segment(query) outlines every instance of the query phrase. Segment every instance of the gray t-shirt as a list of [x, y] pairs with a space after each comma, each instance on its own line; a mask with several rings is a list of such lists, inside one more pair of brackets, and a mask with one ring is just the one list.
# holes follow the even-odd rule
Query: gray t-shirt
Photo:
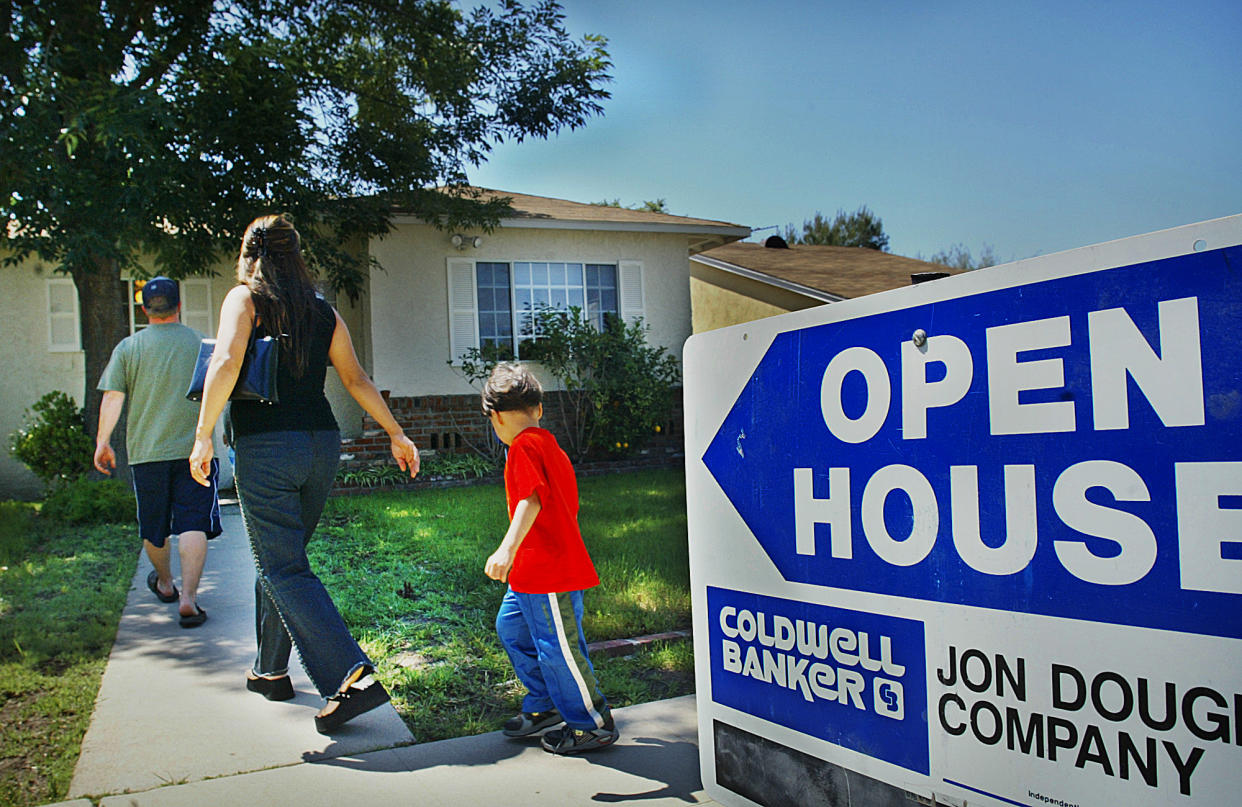
[[128, 405], [126, 442], [129, 462], [133, 464], [169, 460], [188, 459], [192, 450], [199, 409], [199, 403], [187, 400], [185, 396], [196, 362], [202, 336], [196, 331], [180, 323], [152, 324], [120, 342], [114, 350], [97, 387], [101, 391], [117, 391], [125, 393]]

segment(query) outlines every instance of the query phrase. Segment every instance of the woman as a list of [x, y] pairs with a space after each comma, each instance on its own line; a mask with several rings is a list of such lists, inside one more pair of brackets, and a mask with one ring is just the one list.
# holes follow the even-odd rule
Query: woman
[[305, 547], [314, 532], [335, 475], [340, 453], [339, 431], [323, 389], [327, 363], [332, 362], [349, 394], [389, 433], [393, 458], [413, 478], [419, 470], [419, 454], [413, 442], [404, 435], [372, 381], [359, 364], [346, 326], [334, 308], [317, 295], [300, 251], [300, 237], [291, 223], [280, 215], [253, 220], [245, 232], [237, 265], [238, 285], [229, 292], [222, 306], [216, 346], [207, 374], [190, 464], [193, 477], [205, 485], [213, 452], [212, 431], [236, 383], [252, 329], [260, 335], [281, 334], [277, 405], [238, 400], [231, 403], [231, 444], [236, 453], [235, 479], [244, 521], [256, 563], [256, 628], [259, 652], [247, 678], [247, 688], [275, 701], [294, 697], [287, 670], [292, 640], [310, 680], [328, 702], [315, 718], [317, 730], [325, 734], [390, 699], [378, 681], [367, 681], [374, 667], [349, 632], [328, 593], [309, 565]]

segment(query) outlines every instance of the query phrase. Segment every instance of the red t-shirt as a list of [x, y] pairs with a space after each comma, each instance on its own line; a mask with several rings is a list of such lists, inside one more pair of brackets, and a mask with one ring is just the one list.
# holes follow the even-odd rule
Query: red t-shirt
[[532, 426], [524, 430], [515, 438], [509, 449], [504, 473], [509, 515], [511, 519], [518, 503], [533, 493], [538, 493], [541, 506], [540, 512], [518, 550], [508, 578], [509, 585], [515, 591], [525, 593], [556, 593], [580, 590], [598, 585], [599, 579], [582, 539], [577, 519], [579, 504], [576, 480], [570, 460], [549, 431]]

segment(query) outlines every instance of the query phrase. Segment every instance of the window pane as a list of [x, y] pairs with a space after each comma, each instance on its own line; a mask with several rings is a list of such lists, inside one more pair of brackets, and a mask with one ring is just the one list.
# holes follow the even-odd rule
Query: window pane
[[492, 311], [494, 308], [491, 288], [480, 285], [477, 292], [478, 306], [480, 313]]
[[503, 263], [497, 263], [493, 265], [493, 273], [494, 283], [498, 286], [508, 287], [508, 281], [509, 269], [507, 264]]
[[545, 288], [537, 288], [532, 291], [534, 296], [533, 300], [536, 310], [545, 307], [549, 304], [549, 291]]
[[535, 286], [546, 286], [548, 281], [547, 263], [535, 263], [531, 265], [532, 269], [531, 284]]
[[570, 288], [568, 292], [568, 305], [571, 307], [576, 307], [580, 309], [584, 308], [584, 294], [582, 288]]
[[527, 311], [531, 310], [532, 302], [532, 292], [527, 288], [518, 288], [515, 293], [516, 297], [517, 311]]
[[512, 337], [512, 321], [511, 316], [507, 315], [497, 316], [497, 334], [508, 339]]
[[565, 264], [561, 263], [553, 263], [549, 265], [549, 284], [554, 287], [564, 285], [566, 281], [565, 268]]
[[581, 264], [567, 264], [567, 283], [571, 286], [581, 286], [583, 283], [583, 270]]
[[617, 313], [616, 294], [615, 290], [611, 289], [604, 289], [601, 291], [600, 306], [601, 310], [608, 313]]
[[567, 295], [565, 289], [561, 288], [553, 288], [551, 291], [550, 301], [552, 306], [559, 309], [564, 310], [567, 305]]
[[514, 277], [515, 285], [520, 286], [529, 285], [531, 277], [530, 263], [520, 262], [514, 264]]
[[485, 263], [476, 263], [477, 283], [478, 287], [489, 286], [493, 283], [492, 269], [491, 264]]
[[534, 319], [532, 313], [521, 313], [516, 317], [517, 329], [519, 335], [528, 335], [533, 333]]
[[598, 286], [598, 267], [595, 265], [586, 265], [586, 286]]
[[598, 265], [599, 279], [599, 285], [603, 287], [611, 287], [615, 289], [616, 283], [615, 274], [616, 270], [614, 265]]

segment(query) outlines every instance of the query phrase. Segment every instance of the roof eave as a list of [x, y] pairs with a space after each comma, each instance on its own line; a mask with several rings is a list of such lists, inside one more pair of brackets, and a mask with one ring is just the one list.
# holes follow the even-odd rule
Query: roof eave
[[[513, 217], [502, 219], [499, 223], [500, 228], [515, 228], [610, 231], [618, 232], [670, 233], [703, 237], [696, 241], [703, 243], [702, 250], [743, 239], [751, 235], [750, 228], [741, 226], [698, 224], [683, 224], [671, 222], [638, 222], [598, 221], [531, 217]], [[409, 214], [399, 214], [392, 219], [396, 224], [426, 224], [425, 220]]]
[[692, 255], [690, 259], [707, 266], [743, 277], [778, 288], [807, 296], [826, 303], [839, 302], [847, 298], [807, 286], [714, 258], [702, 255]]

